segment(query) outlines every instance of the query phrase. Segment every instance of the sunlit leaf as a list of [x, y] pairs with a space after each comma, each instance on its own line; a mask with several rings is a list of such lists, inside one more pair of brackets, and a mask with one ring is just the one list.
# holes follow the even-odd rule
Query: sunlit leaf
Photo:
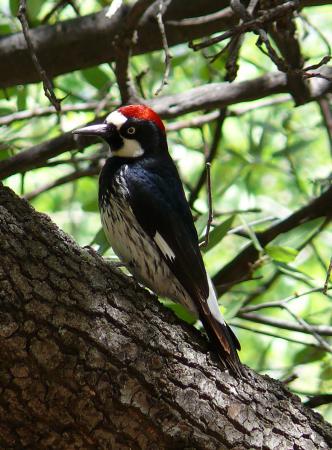
[[296, 353], [294, 357], [294, 364], [298, 365], [303, 364], [305, 364], [320, 360], [325, 356], [326, 352], [326, 351], [323, 350], [318, 348], [312, 347], [305, 347]]
[[206, 214], [202, 214], [195, 222], [195, 225], [198, 236], [201, 237], [206, 227], [208, 219], [208, 213], [204, 213]]
[[17, 16], [19, 5], [19, 0], [10, 0], [9, 4], [10, 8], [10, 11], [13, 16]]
[[194, 325], [197, 320], [197, 318], [190, 313], [185, 307], [178, 303], [175, 303], [166, 299], [162, 299], [162, 303], [169, 309], [173, 311], [176, 315], [178, 317], [182, 320], [188, 323]]
[[[201, 247], [202, 251], [205, 253], [207, 252], [217, 245], [225, 236], [231, 227], [233, 223], [234, 219], [234, 216], [231, 216], [213, 229], [209, 234], [209, 240], [207, 245]], [[201, 240], [204, 241], [204, 238]]]
[[291, 248], [295, 249], [299, 248], [312, 237], [321, 226], [325, 220], [325, 218], [318, 218], [302, 224], [285, 233], [281, 233], [274, 239], [269, 243], [269, 246], [278, 246]]
[[298, 251], [295, 249], [288, 247], [286, 247], [269, 245], [265, 247], [266, 254], [267, 253], [273, 260], [286, 263], [293, 262], [298, 254]]
[[301, 280], [305, 280], [307, 281], [311, 279], [309, 275], [302, 271], [285, 263], [276, 261], [274, 261], [274, 263], [277, 267], [279, 271], [294, 278]]
[[83, 77], [86, 81], [97, 89], [100, 89], [106, 86], [109, 81], [109, 77], [106, 74], [102, 69], [98, 67], [93, 67], [95, 68], [90, 68], [82, 70], [81, 72]]
[[21, 86], [18, 88], [17, 97], [17, 108], [19, 111], [22, 110], [26, 109], [27, 94], [27, 90], [26, 86]]

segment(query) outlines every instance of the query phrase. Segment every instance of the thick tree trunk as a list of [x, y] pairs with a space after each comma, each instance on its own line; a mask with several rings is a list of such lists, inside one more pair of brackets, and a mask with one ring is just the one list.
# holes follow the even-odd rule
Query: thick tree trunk
[[318, 414], [305, 407], [279, 383], [248, 370], [246, 379], [238, 381], [220, 369], [217, 359], [207, 351], [207, 343], [196, 330], [180, 322], [148, 293], [93, 252], [80, 248], [45, 216], [35, 212], [27, 203], [14, 195], [9, 189], [0, 187], [0, 353], [1, 357], [0, 432], [0, 448], [61, 449], [172, 449], [178, 448], [215, 449], [329, 449], [332, 445], [332, 429]]

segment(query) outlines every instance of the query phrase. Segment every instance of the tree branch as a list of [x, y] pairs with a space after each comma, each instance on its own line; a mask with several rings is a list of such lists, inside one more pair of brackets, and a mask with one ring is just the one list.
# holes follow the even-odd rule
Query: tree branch
[[280, 329], [284, 329], [303, 333], [312, 335], [312, 331], [321, 336], [332, 336], [332, 327], [325, 325], [310, 325], [310, 329], [303, 325], [295, 322], [290, 322], [272, 317], [264, 316], [258, 314], [252, 313], [240, 313], [238, 317], [249, 321], [272, 326]]
[[[128, 6], [123, 4], [117, 14], [110, 19], [105, 16], [109, 8], [105, 8], [98, 13], [59, 22], [54, 25], [40, 26], [30, 31], [35, 50], [38, 55], [43, 67], [51, 78], [61, 74], [93, 66], [114, 60], [115, 50], [110, 44], [122, 29], [122, 19], [128, 14]], [[215, 32], [232, 26], [235, 22], [233, 17], [212, 19], [200, 26], [180, 27], [166, 24], [170, 20], [178, 20], [190, 17], [200, 16], [218, 11], [229, 4], [224, 0], [209, 0], [203, 3], [198, 0], [187, 2], [180, 2], [172, 0], [164, 16], [165, 28], [170, 46], [189, 41], [191, 39]], [[40, 77], [31, 61], [22, 33], [16, 33], [5, 37], [0, 40], [0, 88], [40, 81]], [[142, 54], [152, 51], [162, 49], [162, 42], [156, 21], [154, 19], [158, 10], [158, 5], [150, 9], [141, 22], [138, 31], [138, 39], [133, 48], [133, 54]], [[156, 40], [150, 37], [157, 36]]]
[[[277, 236], [290, 230], [301, 224], [320, 217], [326, 217], [327, 221], [332, 219], [332, 211], [329, 205], [332, 205], [332, 186], [326, 192], [285, 219], [272, 226], [265, 231], [257, 234], [256, 235], [262, 247], [266, 246], [270, 242]], [[248, 275], [252, 272], [253, 265], [259, 257], [259, 253], [253, 244], [250, 244], [229, 263], [224, 267], [214, 276], [213, 281], [216, 286], [221, 286], [217, 289], [219, 294], [225, 293], [232, 285], [244, 279], [248, 279]]]
[[220, 370], [217, 358], [208, 352], [207, 343], [196, 329], [180, 321], [130, 278], [108, 264], [94, 252], [80, 248], [44, 215], [36, 213], [29, 205], [6, 188], [0, 187], [0, 295], [1, 301], [0, 326], [0, 352], [3, 387], [1, 406], [0, 443], [5, 448], [23, 448], [29, 441], [34, 448], [50, 445], [67, 450], [74, 448], [120, 448], [124, 450], [155, 447], [162, 450], [173, 448], [194, 448], [208, 450], [238, 448], [259, 448], [263, 441], [266, 448], [287, 447], [290, 442], [299, 450], [311, 448], [330, 449], [332, 444], [332, 428], [320, 416], [304, 406], [282, 384], [248, 370], [245, 379], [236, 380], [226, 372]]
[[[50, 78], [62, 74], [112, 61], [115, 55], [109, 44], [121, 29], [121, 15], [115, 20], [110, 20], [105, 17], [108, 7], [101, 12], [57, 23], [53, 25], [41, 26], [30, 31], [35, 50], [43, 66]], [[168, 45], [172, 46], [228, 29], [236, 25], [237, 19], [233, 14], [226, 14], [221, 17], [212, 17], [206, 22], [184, 26], [167, 23], [173, 20], [177, 21], [187, 18], [193, 18], [218, 12], [230, 4], [225, 0], [209, 0], [205, 1], [195, 0], [189, 2], [172, 0], [164, 17], [165, 29], [168, 39]], [[32, 63], [26, 47], [22, 32], [3, 37], [0, 41], [0, 88], [10, 87], [14, 85], [38, 82], [40, 78]], [[133, 54], [141, 54], [152, 51], [162, 49], [162, 39], [151, 39], [151, 36], [158, 36], [157, 22], [149, 20], [156, 15], [156, 11], [152, 8], [149, 15], [145, 16], [139, 28], [139, 34], [137, 43], [133, 49]], [[328, 0], [305, 0], [301, 2], [302, 7], [329, 4]], [[122, 6], [121, 14], [126, 12], [126, 6]]]
[[34, 48], [29, 32], [29, 28], [26, 16], [26, 0], [20, 0], [20, 4], [17, 17], [21, 23], [24, 36], [31, 59], [39, 75], [42, 82], [45, 95], [47, 97], [58, 113], [61, 111], [61, 104], [59, 100], [55, 95], [52, 84], [45, 71], [40, 63]]
[[143, 15], [155, 0], [136, 0], [124, 18], [120, 11], [116, 11], [116, 17], [122, 17], [122, 22], [121, 31], [116, 35], [112, 43], [115, 55], [115, 73], [121, 96], [122, 104], [132, 103], [136, 103], [139, 101], [129, 71], [129, 61], [134, 43], [137, 40], [135, 36], [140, 21]]
[[[252, 80], [231, 83], [213, 83], [195, 88], [182, 93], [155, 98], [145, 102], [164, 118], [176, 117], [190, 112], [220, 108], [224, 108], [232, 104], [263, 98], [274, 94], [287, 92], [287, 80], [284, 73], [271, 73]], [[72, 133], [68, 132], [58, 137], [35, 146], [12, 157], [0, 162], [0, 180], [16, 173], [24, 172], [44, 164], [46, 161], [67, 151], [79, 148], [79, 142], [82, 149], [82, 143], [94, 143], [98, 141], [92, 138], [78, 139], [74, 137]], [[323, 95], [331, 89], [332, 83], [324, 79], [315, 78], [311, 80], [314, 95], [313, 100]], [[324, 73], [332, 73], [332, 67], [326, 67]]]
[[33, 199], [42, 193], [46, 192], [54, 188], [65, 184], [71, 182], [75, 181], [83, 177], [90, 176], [95, 176], [99, 174], [101, 168], [97, 165], [84, 169], [76, 170], [47, 184], [40, 187], [28, 193], [24, 196], [28, 201]]

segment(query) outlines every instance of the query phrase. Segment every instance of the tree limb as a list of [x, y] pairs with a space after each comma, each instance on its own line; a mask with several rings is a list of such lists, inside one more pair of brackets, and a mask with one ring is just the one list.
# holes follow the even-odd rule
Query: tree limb
[[[110, 44], [121, 28], [121, 14], [126, 12], [126, 6], [122, 6], [121, 13], [114, 21], [105, 18], [107, 7], [98, 13], [60, 22], [53, 25], [39, 26], [31, 31], [31, 39], [43, 67], [51, 78], [58, 75], [112, 61], [114, 57], [114, 52], [111, 48]], [[236, 24], [237, 18], [232, 14], [226, 14], [222, 16], [212, 17], [206, 22], [184, 26], [173, 24], [168, 24], [169, 21], [177, 21], [187, 18], [193, 18], [214, 13], [228, 6], [230, 2], [223, 0], [210, 0], [206, 1], [194, 0], [189, 2], [172, 0], [164, 17], [166, 34], [168, 39], [168, 45], [172, 46], [231, 28]], [[17, 33], [4, 37], [0, 41], [0, 89], [20, 84], [25, 84], [39, 81], [40, 77], [31, 61], [22, 33]], [[162, 49], [162, 43], [161, 38], [151, 39], [151, 36], [159, 36], [157, 22], [149, 20], [155, 16], [156, 12], [153, 7], [140, 24], [137, 44], [133, 47], [133, 54], [141, 54], [156, 50]], [[328, 0], [305, 0], [300, 3], [302, 7], [329, 4]]]
[[[124, 3], [117, 14], [110, 19], [106, 17], [107, 7], [98, 13], [59, 22], [54, 25], [40, 26], [30, 31], [33, 45], [43, 67], [51, 78], [58, 75], [112, 61], [115, 55], [115, 49], [110, 45], [122, 28], [122, 19], [128, 14], [128, 7]], [[199, 26], [181, 27], [167, 24], [167, 20], [177, 20], [212, 13], [227, 6], [228, 2], [224, 0], [211, 0], [203, 3], [198, 0], [187, 2], [180, 2], [173, 0], [168, 7], [164, 17], [166, 32], [170, 46], [189, 41], [191, 39], [215, 32], [232, 26], [235, 22], [233, 16], [222, 18], [212, 19], [207, 23]], [[40, 77], [31, 61], [22, 32], [3, 37], [0, 41], [0, 88], [40, 81]], [[154, 19], [158, 10], [158, 5], [149, 9], [141, 22], [138, 31], [138, 39], [133, 48], [133, 54], [143, 54], [155, 50], [162, 49], [162, 42], [156, 21]], [[151, 36], [157, 37], [151, 40]]]
[[244, 380], [236, 380], [226, 372], [221, 371], [216, 357], [208, 352], [207, 344], [198, 331], [177, 319], [131, 279], [108, 264], [94, 252], [80, 248], [44, 215], [36, 213], [29, 205], [6, 188], [0, 187], [0, 288], [1, 305], [0, 350], [2, 385], [0, 408], [0, 443], [3, 448], [20, 448], [29, 446], [33, 448], [109, 448], [126, 449], [155, 447], [159, 449], [190, 448], [209, 450], [264, 448], [274, 449], [295, 447], [299, 450], [317, 448], [328, 450], [332, 444], [332, 428], [316, 413], [305, 407], [280, 383], [249, 370]]
[[[284, 73], [271, 73], [251, 80], [233, 83], [213, 83], [195, 88], [182, 93], [152, 99], [145, 102], [164, 118], [172, 118], [191, 112], [202, 110], [220, 109], [236, 103], [259, 99], [275, 94], [287, 92], [287, 80]], [[0, 180], [16, 173], [24, 172], [38, 166], [42, 165], [49, 159], [59, 155], [66, 151], [82, 148], [82, 143], [93, 143], [97, 140], [89, 137], [84, 140], [77, 140], [70, 131], [56, 138], [34, 146], [29, 149], [0, 162]], [[313, 95], [312, 99], [318, 98], [331, 89], [331, 82], [321, 78], [314, 78], [310, 81]], [[330, 74], [332, 67], [324, 67], [324, 74]]]

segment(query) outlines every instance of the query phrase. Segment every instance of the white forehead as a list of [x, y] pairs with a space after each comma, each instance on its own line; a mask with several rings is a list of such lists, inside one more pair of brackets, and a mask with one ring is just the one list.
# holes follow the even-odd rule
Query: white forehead
[[106, 117], [106, 121], [108, 124], [112, 124], [114, 125], [119, 129], [128, 119], [128, 118], [124, 116], [121, 112], [117, 111], [115, 111], [111, 113]]

